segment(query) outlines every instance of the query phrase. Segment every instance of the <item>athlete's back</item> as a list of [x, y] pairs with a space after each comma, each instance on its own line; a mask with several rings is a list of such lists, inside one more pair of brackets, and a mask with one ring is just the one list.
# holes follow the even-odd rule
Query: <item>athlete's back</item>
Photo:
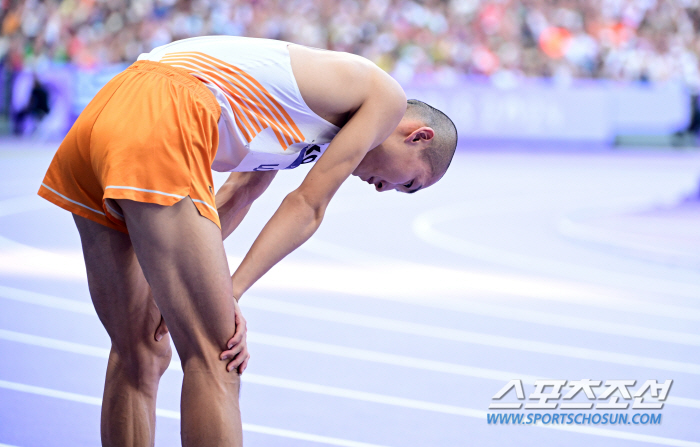
[[220, 143], [212, 168], [219, 171], [242, 171], [291, 169], [302, 163], [314, 161], [324, 152], [327, 145], [362, 102], [361, 89], [365, 88], [364, 75], [377, 66], [357, 56], [306, 48], [280, 41], [228, 36], [209, 36], [182, 40], [160, 47], [140, 56], [139, 60], [151, 60], [185, 69], [198, 78], [214, 93], [222, 109], [219, 125]]

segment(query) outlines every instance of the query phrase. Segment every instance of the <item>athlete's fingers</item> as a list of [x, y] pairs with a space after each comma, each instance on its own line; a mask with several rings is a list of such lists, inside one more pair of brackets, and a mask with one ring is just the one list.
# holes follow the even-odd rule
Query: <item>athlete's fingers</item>
[[[243, 350], [228, 364], [227, 369], [230, 372], [238, 368], [249, 358], [249, 354], [248, 353], [247, 348]], [[239, 373], [240, 375], [240, 370]]]
[[239, 374], [242, 374], [246, 368], [249, 360], [250, 359], [250, 355], [249, 353], [247, 357], [239, 367]]
[[160, 341], [163, 337], [164, 335], [168, 333], [168, 329], [164, 319], [161, 314], [161, 320], [155, 332], [154, 337], [155, 341]]
[[235, 322], [236, 327], [234, 336], [231, 338], [227, 344], [228, 350], [224, 351], [220, 356], [220, 360], [230, 360], [227, 366], [227, 371], [231, 372], [235, 369], [239, 369], [239, 375], [245, 367], [245, 365], [241, 370], [241, 365], [246, 364], [247, 366], [247, 361], [250, 356], [247, 349], [247, 342], [246, 338], [247, 328], [247, 324], [245, 318], [244, 318], [236, 300], [234, 299]]
[[237, 355], [246, 348], [245, 343], [240, 343], [236, 345], [231, 349], [226, 351], [225, 351], [220, 355], [220, 359], [222, 360], [226, 360], [234, 358]]
[[234, 336], [228, 341], [227, 346], [230, 350], [235, 346], [240, 344], [245, 337], [246, 329], [244, 324], [239, 324], [237, 321], [236, 326], [236, 330]]
[[237, 303], [234, 298], [235, 317], [235, 321], [236, 327], [234, 335], [228, 342], [227, 346], [230, 350], [234, 346], [240, 344], [244, 337], [247, 331], [247, 323], [240, 310]]

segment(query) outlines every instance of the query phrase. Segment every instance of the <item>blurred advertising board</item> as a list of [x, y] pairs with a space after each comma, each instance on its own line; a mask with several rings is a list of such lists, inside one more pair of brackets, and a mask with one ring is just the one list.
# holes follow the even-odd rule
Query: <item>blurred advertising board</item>
[[611, 142], [618, 133], [663, 134], [673, 132], [686, 126], [689, 121], [690, 111], [689, 94], [682, 85], [675, 83], [653, 84], [629, 83], [617, 83], [605, 80], [576, 82], [562, 87], [550, 81], [533, 79], [520, 82], [517, 86], [500, 87], [489, 81], [465, 79], [450, 86], [442, 85], [437, 86], [421, 82], [404, 86], [409, 98], [420, 99], [442, 110], [452, 118], [462, 138], [484, 140], [543, 140]]
[[[444, 111], [454, 120], [462, 140], [574, 141], [611, 142], [618, 133], [649, 134], [668, 134], [685, 127], [690, 119], [690, 105], [689, 94], [682, 84], [672, 82], [655, 84], [621, 83], [604, 80], [575, 81], [563, 86], [550, 80], [524, 79], [514, 84], [504, 86], [488, 78], [463, 77], [447, 82], [436, 82], [424, 79], [403, 83], [408, 97], [422, 100]], [[127, 63], [94, 69], [78, 68], [66, 65], [36, 74], [49, 89], [52, 106], [44, 134], [55, 137], [63, 136], [77, 116], [100, 89], [113, 77], [126, 68]], [[15, 79], [13, 85], [13, 101], [15, 109], [26, 99], [35, 75], [31, 72], [22, 72]]]

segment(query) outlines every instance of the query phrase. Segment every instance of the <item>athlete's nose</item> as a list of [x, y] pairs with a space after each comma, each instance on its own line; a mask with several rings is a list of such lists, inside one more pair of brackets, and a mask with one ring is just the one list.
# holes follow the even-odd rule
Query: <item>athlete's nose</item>
[[385, 181], [379, 181], [375, 186], [377, 191], [380, 192], [384, 192], [393, 189], [392, 185], [389, 183]]

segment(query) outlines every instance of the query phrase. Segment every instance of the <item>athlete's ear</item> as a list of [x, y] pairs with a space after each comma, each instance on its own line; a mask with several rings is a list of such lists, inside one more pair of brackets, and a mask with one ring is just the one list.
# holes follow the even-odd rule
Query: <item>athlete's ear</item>
[[435, 133], [433, 129], [427, 126], [423, 126], [415, 130], [410, 134], [406, 137], [405, 142], [410, 142], [417, 143], [421, 141], [421, 140], [425, 141], [429, 141], [433, 139]]

